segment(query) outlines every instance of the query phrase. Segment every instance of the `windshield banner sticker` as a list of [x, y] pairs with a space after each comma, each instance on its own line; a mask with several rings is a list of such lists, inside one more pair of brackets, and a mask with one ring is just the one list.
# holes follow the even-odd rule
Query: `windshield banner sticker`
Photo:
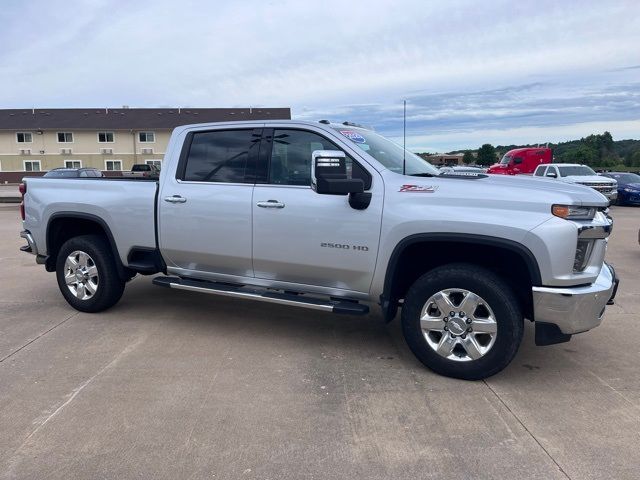
[[340, 130], [339, 132], [354, 142], [362, 144], [366, 143], [366, 139], [363, 136], [356, 132], [351, 130]]
[[399, 192], [408, 192], [429, 193], [433, 193], [437, 190], [438, 186], [426, 186], [406, 184], [401, 186]]

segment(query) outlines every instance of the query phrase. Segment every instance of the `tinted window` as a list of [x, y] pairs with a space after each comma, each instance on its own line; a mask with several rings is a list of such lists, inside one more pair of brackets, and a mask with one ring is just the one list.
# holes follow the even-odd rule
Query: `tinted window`
[[188, 181], [219, 182], [238, 183], [245, 182], [245, 174], [249, 157], [258, 149], [261, 135], [254, 135], [253, 130], [230, 130], [226, 131], [202, 132], [193, 134], [191, 145], [187, 158], [185, 172], [183, 178]]
[[546, 166], [544, 167], [540, 167], [536, 170], [535, 175], [538, 176], [544, 176], [545, 173], [544, 173], [547, 167]]
[[133, 164], [131, 171], [150, 171], [151, 169], [152, 168], [148, 165], [142, 164], [135, 164], [134, 166]]
[[[313, 150], [342, 150], [332, 142], [318, 134], [309, 131], [276, 129], [273, 134], [273, 140], [269, 173], [269, 184], [296, 185], [311, 186], [311, 161]], [[369, 174], [347, 154], [346, 160], [347, 174], [350, 178], [360, 178], [365, 182], [365, 189], [371, 188], [371, 179]]]

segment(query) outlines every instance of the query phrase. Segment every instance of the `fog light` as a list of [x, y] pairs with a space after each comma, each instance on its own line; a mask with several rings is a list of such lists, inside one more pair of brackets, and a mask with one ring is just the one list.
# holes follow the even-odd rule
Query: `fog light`
[[589, 261], [592, 250], [593, 249], [594, 241], [593, 239], [579, 239], [577, 242], [576, 253], [573, 268], [574, 272], [582, 272], [586, 267]]

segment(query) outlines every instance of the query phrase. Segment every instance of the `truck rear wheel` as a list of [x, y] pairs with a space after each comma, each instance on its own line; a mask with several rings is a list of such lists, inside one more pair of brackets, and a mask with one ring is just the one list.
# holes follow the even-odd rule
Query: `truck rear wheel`
[[450, 264], [435, 269], [421, 276], [409, 289], [402, 308], [402, 325], [405, 338], [411, 350], [422, 363], [439, 374], [460, 379], [477, 380], [491, 376], [505, 368], [515, 356], [523, 337], [523, 317], [518, 301], [508, 285], [498, 276], [489, 270], [470, 264]]
[[58, 253], [56, 265], [56, 275], [59, 287], [66, 301], [74, 308], [80, 311], [93, 313], [105, 310], [117, 303], [123, 294], [125, 283], [119, 276], [112, 251], [105, 239], [98, 235], [85, 235], [72, 238], [65, 242]]

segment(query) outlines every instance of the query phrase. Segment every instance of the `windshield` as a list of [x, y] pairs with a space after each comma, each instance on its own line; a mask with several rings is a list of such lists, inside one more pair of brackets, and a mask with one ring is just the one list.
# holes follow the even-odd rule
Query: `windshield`
[[574, 176], [588, 176], [592, 175], [594, 176], [597, 174], [592, 169], [586, 166], [560, 166], [559, 168], [561, 177]]
[[358, 128], [343, 126], [345, 127], [332, 127], [340, 133], [374, 158], [387, 168], [396, 173], [402, 174], [403, 170], [403, 157], [406, 161], [406, 175], [438, 175], [440, 172], [428, 162], [417, 155], [409, 151], [404, 149], [399, 145], [386, 138], [371, 131]]
[[509, 164], [512, 158], [510, 155], [506, 154], [505, 154], [502, 158], [499, 163], [503, 165]]
[[631, 173], [626, 173], [624, 174], [607, 174], [606, 176], [617, 180], [621, 184], [640, 183], [640, 175], [635, 174]]

